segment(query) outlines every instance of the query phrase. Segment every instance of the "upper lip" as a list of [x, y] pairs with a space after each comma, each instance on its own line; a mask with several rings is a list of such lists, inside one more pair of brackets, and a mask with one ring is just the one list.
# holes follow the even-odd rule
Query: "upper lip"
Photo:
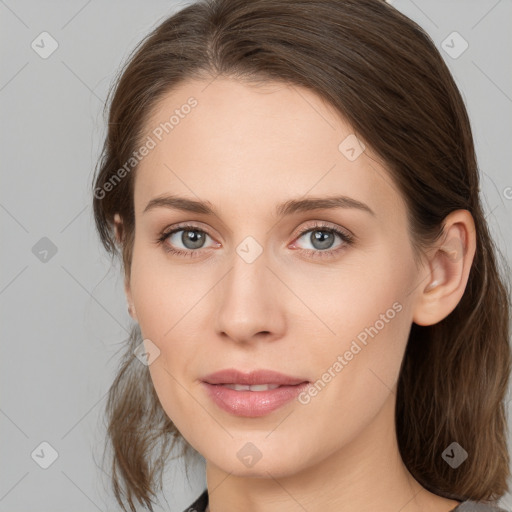
[[233, 384], [250, 385], [267, 384], [290, 385], [296, 385], [307, 381], [307, 379], [289, 376], [272, 370], [264, 369], [255, 370], [245, 373], [233, 368], [215, 372], [206, 376], [202, 380], [210, 384]]

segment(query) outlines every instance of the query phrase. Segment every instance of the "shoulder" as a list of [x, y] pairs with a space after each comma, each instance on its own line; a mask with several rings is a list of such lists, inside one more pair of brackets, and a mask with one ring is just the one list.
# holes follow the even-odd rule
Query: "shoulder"
[[208, 493], [206, 488], [201, 495], [185, 510], [182, 512], [205, 512], [206, 508], [208, 504]]
[[512, 512], [509, 510], [507, 510], [496, 505], [477, 501], [468, 500], [461, 503], [455, 508], [450, 512]]

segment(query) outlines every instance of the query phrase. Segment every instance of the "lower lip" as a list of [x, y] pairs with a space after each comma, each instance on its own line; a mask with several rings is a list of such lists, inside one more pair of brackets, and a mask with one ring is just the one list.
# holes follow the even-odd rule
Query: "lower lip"
[[268, 414], [289, 402], [298, 396], [302, 391], [308, 387], [309, 382], [305, 382], [297, 385], [289, 385], [266, 391], [236, 391], [221, 385], [216, 385], [203, 382], [202, 383], [210, 397], [221, 409], [237, 416], [252, 417], [259, 417]]

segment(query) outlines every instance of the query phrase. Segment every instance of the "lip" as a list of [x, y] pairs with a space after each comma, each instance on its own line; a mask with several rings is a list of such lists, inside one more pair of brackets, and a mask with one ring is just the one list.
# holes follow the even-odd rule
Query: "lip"
[[201, 379], [204, 382], [211, 384], [239, 384], [246, 385], [269, 384], [276, 384], [284, 386], [291, 386], [307, 382], [307, 379], [299, 377], [293, 377], [271, 370], [263, 369], [255, 370], [245, 373], [233, 368], [229, 368], [213, 373]]
[[[212, 401], [223, 410], [236, 416], [253, 417], [263, 416], [283, 406], [298, 396], [310, 383], [305, 379], [288, 376], [271, 370], [258, 370], [247, 373], [243, 373], [234, 369], [227, 369], [209, 375], [202, 380], [201, 384]], [[221, 384], [239, 384], [246, 385], [269, 384], [279, 384], [279, 388], [263, 391], [237, 391], [226, 387]]]

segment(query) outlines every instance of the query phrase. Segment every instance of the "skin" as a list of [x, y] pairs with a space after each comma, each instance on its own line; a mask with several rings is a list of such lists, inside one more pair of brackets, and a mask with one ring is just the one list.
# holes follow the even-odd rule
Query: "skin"
[[[215, 79], [188, 81], [162, 99], [146, 125], [147, 135], [193, 95], [199, 103], [138, 165], [134, 193], [136, 227], [131, 270], [124, 283], [133, 318], [139, 323], [142, 332], [161, 352], [148, 367], [161, 405], [184, 437], [206, 460], [206, 474], [212, 512], [326, 510], [400, 512], [452, 510], [459, 503], [428, 492], [409, 474], [400, 457], [395, 433], [394, 412], [399, 371], [412, 321], [422, 325], [436, 324], [453, 310], [463, 295], [475, 249], [474, 223], [468, 211], [455, 211], [445, 219], [445, 236], [416, 264], [407, 228], [406, 206], [386, 169], [365, 141], [365, 151], [352, 162], [337, 147], [354, 130], [327, 104], [307, 89], [280, 84], [250, 85], [224, 76]], [[294, 401], [260, 418], [237, 417], [217, 408], [201, 387], [200, 378], [229, 366], [245, 371], [263, 367], [316, 382], [366, 327], [372, 326], [396, 302], [402, 308], [307, 405]], [[274, 206], [291, 199], [334, 196], [343, 194], [369, 205], [375, 215], [352, 207], [298, 212], [281, 218], [274, 215]], [[183, 245], [180, 232], [167, 239], [167, 244], [196, 254], [192, 258], [170, 254], [155, 242], [162, 230], [188, 221], [208, 235], [199, 249]], [[143, 212], [150, 199], [169, 193], [196, 200], [210, 201], [218, 215], [199, 214], [162, 207]], [[327, 250], [310, 240], [315, 220], [351, 233], [358, 239], [350, 246], [336, 235]], [[264, 252], [250, 264], [236, 253], [237, 246], [249, 235], [255, 239]], [[262, 457], [251, 467], [245, 467], [236, 454], [248, 441], [256, 446]], [[121, 241], [122, 219], [116, 215], [116, 233]], [[314, 254], [341, 248], [338, 252], [322, 258]]]

